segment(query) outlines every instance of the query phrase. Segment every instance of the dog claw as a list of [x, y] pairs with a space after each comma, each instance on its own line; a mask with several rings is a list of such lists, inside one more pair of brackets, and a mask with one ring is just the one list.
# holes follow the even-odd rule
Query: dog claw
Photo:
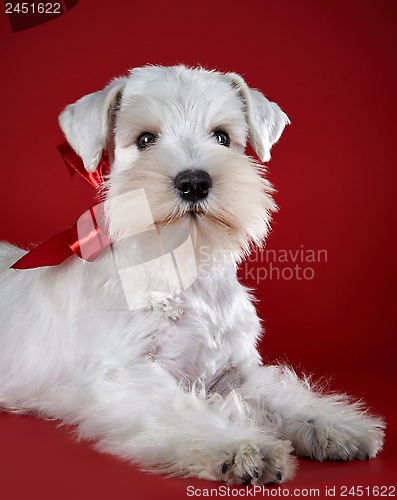
[[251, 480], [253, 479], [257, 479], [259, 478], [259, 474], [258, 469], [254, 468], [252, 471], [244, 473], [242, 477], [241, 476], [242, 482], [242, 484], [247, 485], [251, 484]]
[[221, 474], [224, 475], [227, 471], [229, 467], [229, 464], [227, 463], [223, 463], [221, 467]]
[[244, 473], [242, 477], [241, 476], [242, 483], [243, 485], [247, 485], [251, 484], [251, 482], [252, 476], [248, 473]]
[[369, 458], [370, 458], [368, 452], [365, 456], [365, 458], [368, 462]]
[[276, 477], [277, 481], [281, 482], [282, 480], [282, 475], [280, 471], [278, 471], [276, 475]]

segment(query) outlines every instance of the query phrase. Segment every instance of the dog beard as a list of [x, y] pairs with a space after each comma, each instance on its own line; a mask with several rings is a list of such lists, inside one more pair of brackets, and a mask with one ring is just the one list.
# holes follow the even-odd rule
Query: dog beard
[[[163, 154], [148, 151], [129, 169], [124, 168], [111, 174], [107, 189], [109, 231], [113, 241], [120, 242], [126, 239], [129, 235], [157, 229], [161, 231], [166, 228], [186, 229], [190, 232], [196, 251], [204, 247], [213, 252], [228, 252], [237, 263], [250, 251], [252, 245], [260, 245], [268, 233], [272, 212], [277, 209], [272, 196], [273, 188], [265, 176], [265, 168], [249, 157], [228, 150], [220, 152], [206, 153], [206, 169], [211, 177], [212, 187], [207, 198], [195, 203], [187, 202], [181, 199], [174, 185], [174, 179], [179, 167]], [[145, 195], [145, 203], [131, 203], [131, 195], [139, 191]], [[152, 216], [146, 217], [149, 209]]]

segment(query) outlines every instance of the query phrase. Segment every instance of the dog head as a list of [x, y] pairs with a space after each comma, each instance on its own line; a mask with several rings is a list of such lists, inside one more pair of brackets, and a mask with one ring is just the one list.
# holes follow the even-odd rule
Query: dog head
[[86, 96], [66, 108], [60, 116], [60, 125], [70, 145], [81, 157], [87, 170], [92, 172], [97, 167], [103, 149], [108, 149], [112, 162], [112, 169], [106, 186], [107, 214], [110, 235], [115, 242], [121, 241], [134, 233], [169, 227], [187, 227], [198, 247], [206, 246], [213, 250], [228, 251], [236, 261], [248, 250], [251, 243], [260, 243], [267, 233], [271, 214], [275, 207], [271, 194], [272, 188], [264, 176], [264, 166], [244, 154], [248, 139], [261, 161], [269, 161], [271, 147], [278, 139], [289, 120], [285, 113], [274, 103], [268, 101], [259, 91], [249, 88], [241, 76], [234, 73], [222, 73], [180, 66], [168, 67], [148, 66], [131, 70], [128, 77], [117, 78], [101, 91]]

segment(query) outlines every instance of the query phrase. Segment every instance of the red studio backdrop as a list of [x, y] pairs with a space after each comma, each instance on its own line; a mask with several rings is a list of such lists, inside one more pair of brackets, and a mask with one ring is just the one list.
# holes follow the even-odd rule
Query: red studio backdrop
[[[282, 486], [285, 493], [317, 487], [323, 498], [330, 487], [340, 492], [343, 486], [369, 486], [363, 497], [376, 496], [376, 487], [396, 484], [396, 326], [397, 322], [396, 209], [397, 166], [395, 156], [396, 135], [397, 37], [397, 3], [393, 0], [335, 0], [326, 3], [315, 0], [253, 0], [249, 2], [172, 1], [84, 0], [59, 2], [56, 14], [6, 13], [17, 2], [5, 2], [0, 21], [2, 63], [1, 176], [0, 190], [1, 238], [22, 246], [41, 241], [72, 225], [93, 202], [93, 189], [77, 175], [71, 178], [56, 148], [64, 140], [56, 120], [64, 106], [102, 87], [111, 79], [138, 65], [182, 63], [241, 73], [251, 86], [259, 88], [286, 111], [292, 122], [275, 147], [268, 174], [277, 191], [276, 198], [279, 207], [265, 251], [256, 253], [240, 266], [241, 279], [256, 290], [258, 310], [267, 331], [260, 348], [266, 362], [284, 361], [315, 378], [328, 377], [330, 390], [344, 391], [364, 400], [388, 421], [385, 449], [377, 459], [365, 462], [319, 464], [301, 460], [297, 478]], [[130, 465], [93, 451], [88, 443], [75, 443], [69, 429], [57, 429], [57, 423], [0, 413], [0, 489], [3, 498], [82, 499], [187, 498], [189, 488], [219, 488], [220, 484], [188, 479], [169, 479], [145, 474]]]

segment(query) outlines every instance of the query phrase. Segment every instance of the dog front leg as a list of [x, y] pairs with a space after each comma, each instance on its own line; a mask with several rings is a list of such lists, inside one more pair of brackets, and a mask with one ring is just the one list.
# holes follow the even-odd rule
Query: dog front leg
[[298, 456], [307, 457], [317, 460], [337, 460], [366, 459], [373, 457], [382, 449], [385, 425], [382, 419], [371, 416], [362, 404], [350, 401], [346, 395], [325, 394], [312, 388], [307, 380], [300, 380], [292, 370], [285, 367], [273, 366], [252, 368], [246, 375], [247, 380], [241, 388], [242, 399], [252, 407], [255, 422], [265, 424], [269, 421], [274, 423], [283, 437], [291, 441]]
[[[243, 417], [231, 419], [229, 413], [222, 410], [222, 402], [209, 399], [199, 392], [182, 390], [172, 378], [156, 363], [148, 361], [129, 369], [108, 369], [99, 379], [97, 372], [91, 381], [81, 380], [71, 388], [56, 392], [58, 397], [52, 400], [53, 411], [66, 421], [78, 425], [79, 436], [96, 441], [98, 449], [139, 464], [145, 469], [186, 477], [194, 477], [237, 483], [263, 484], [285, 480], [292, 476], [294, 469], [294, 459], [291, 455], [292, 447], [288, 441], [279, 440]], [[59, 415], [59, 409], [64, 404], [63, 415]], [[66, 408], [65, 401], [69, 402]]]

